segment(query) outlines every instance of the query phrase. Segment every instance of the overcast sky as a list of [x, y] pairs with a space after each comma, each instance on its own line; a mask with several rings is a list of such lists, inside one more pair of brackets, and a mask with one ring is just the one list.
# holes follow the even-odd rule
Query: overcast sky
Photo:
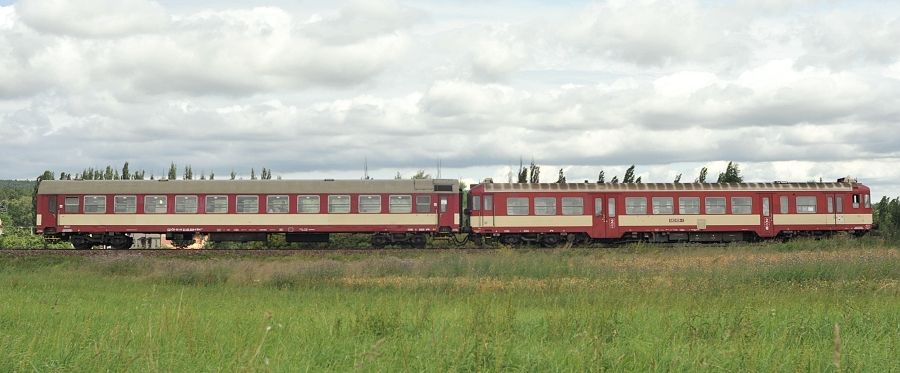
[[609, 179], [633, 163], [645, 182], [671, 182], [679, 172], [690, 182], [706, 164], [713, 180], [729, 159], [740, 163], [746, 181], [835, 179], [848, 174], [873, 187], [875, 196], [900, 196], [900, 3], [885, 1], [736, 0], [732, 1], [415, 1], [286, 1], [0, 0], [0, 178], [33, 178], [45, 169], [77, 172], [86, 167], [130, 162], [132, 168], [163, 175], [170, 162], [192, 165], [195, 175], [213, 170], [221, 177], [234, 168], [240, 175], [264, 166], [285, 178], [360, 178], [365, 158], [372, 178], [389, 178], [423, 169], [434, 175], [440, 158], [443, 178], [507, 180], [508, 168], [533, 159], [542, 166], [542, 181], [555, 181], [560, 167], [571, 181], [595, 180], [601, 168]]

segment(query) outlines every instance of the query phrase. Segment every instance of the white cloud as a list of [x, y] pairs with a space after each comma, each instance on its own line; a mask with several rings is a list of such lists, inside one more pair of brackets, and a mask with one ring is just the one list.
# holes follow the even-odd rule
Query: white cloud
[[138, 0], [81, 0], [77, 1], [59, 0], [20, 0], [15, 6], [17, 12], [30, 27], [42, 32], [79, 37], [118, 37], [132, 34], [158, 31], [165, 27], [168, 17], [164, 8], [154, 1]]

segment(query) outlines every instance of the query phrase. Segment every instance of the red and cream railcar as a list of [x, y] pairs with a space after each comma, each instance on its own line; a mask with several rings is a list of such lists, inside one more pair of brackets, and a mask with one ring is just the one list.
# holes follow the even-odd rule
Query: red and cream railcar
[[872, 214], [869, 187], [848, 179], [833, 183], [693, 183], [547, 184], [484, 183], [471, 186], [469, 223], [473, 234], [483, 238], [496, 239], [507, 244], [529, 241], [552, 245], [564, 240], [589, 240], [619, 241], [640, 240], [655, 242], [716, 242], [741, 241], [800, 235], [823, 235], [838, 231], [862, 233], [871, 230]]
[[85, 249], [95, 245], [107, 245], [117, 248], [129, 248], [133, 241], [129, 233], [164, 233], [177, 244], [191, 243], [195, 234], [208, 234], [211, 241], [244, 241], [265, 240], [270, 233], [285, 234], [288, 242], [326, 242], [330, 233], [372, 233], [372, 243], [377, 246], [399, 243], [423, 246], [427, 235], [460, 232], [460, 198], [458, 182], [454, 180], [345, 180], [303, 181], [299, 180], [205, 181], [43, 181], [39, 183], [36, 199], [36, 233], [69, 241], [77, 248]]

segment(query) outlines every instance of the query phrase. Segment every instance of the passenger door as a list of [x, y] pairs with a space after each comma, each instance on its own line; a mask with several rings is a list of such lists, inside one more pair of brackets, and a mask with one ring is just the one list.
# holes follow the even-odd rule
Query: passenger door
[[454, 226], [454, 218], [456, 214], [453, 212], [450, 206], [450, 195], [446, 194], [439, 194], [438, 197], [438, 207], [437, 205], [438, 213], [438, 225], [439, 229], [445, 229]]
[[620, 211], [618, 208], [619, 202], [621, 199], [618, 193], [606, 194], [604, 195], [606, 202], [604, 216], [605, 214], [605, 238], [620, 238], [622, 234], [618, 222], [618, 216]]
[[593, 200], [593, 212], [592, 210], [593, 228], [591, 234], [592, 238], [606, 238], [606, 199], [599, 195], [594, 195]]
[[827, 212], [826, 222], [830, 225], [837, 224], [837, 217], [835, 207], [835, 200], [836, 194], [826, 194], [826, 214]]
[[761, 230], [760, 237], [772, 237], [776, 234], [773, 225], [773, 194], [760, 194], [760, 218]]

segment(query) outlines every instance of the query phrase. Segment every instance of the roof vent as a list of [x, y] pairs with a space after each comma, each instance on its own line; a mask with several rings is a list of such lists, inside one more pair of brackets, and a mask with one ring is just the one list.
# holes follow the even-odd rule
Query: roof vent
[[483, 183], [489, 184], [493, 183], [493, 179], [491, 178], [485, 178], [483, 181]]
[[837, 182], [842, 183], [857, 183], [857, 179], [853, 178], [849, 175], [838, 179], [837, 178]]

